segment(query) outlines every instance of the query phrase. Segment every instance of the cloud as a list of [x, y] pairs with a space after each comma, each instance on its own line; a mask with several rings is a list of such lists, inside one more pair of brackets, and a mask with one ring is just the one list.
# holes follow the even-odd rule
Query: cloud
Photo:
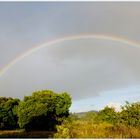
[[69, 3], [64, 2], [60, 3], [43, 2], [43, 3], [36, 2], [32, 3], [23, 3], [17, 2], [15, 3], [0, 3], [0, 37], [0, 69], [2, 67], [13, 59], [18, 55], [26, 51], [32, 47], [53, 39], [59, 38], [65, 36], [79, 34], [91, 33], [96, 34], [96, 33], [101, 34], [101, 33], [106, 34], [120, 36], [139, 42], [140, 38], [139, 34], [140, 34], [139, 26], [140, 24], [140, 18], [136, 18], [140, 16], [140, 3], [131, 3], [127, 2], [123, 3], [119, 2], [115, 3], [111, 2], [107, 3], [103, 2], [96, 2], [90, 3], [92, 2], [77, 3], [73, 2]]
[[118, 111], [117, 112], [121, 111], [121, 104], [116, 102], [111, 102], [107, 104], [108, 107], [112, 107], [116, 110], [114, 111]]
[[103, 92], [134, 85], [140, 83], [140, 78], [138, 70], [140, 69], [139, 65], [140, 53], [137, 48], [118, 42], [108, 40], [96, 39], [80, 39], [82, 40], [66, 41], [59, 44], [55, 44], [49, 47], [43, 48], [39, 50], [24, 58], [16, 64], [9, 69], [4, 75], [0, 77], [0, 90], [1, 96], [7, 96], [22, 97], [31, 93], [36, 90], [47, 89], [51, 89], [57, 92], [67, 91], [72, 94], [73, 100], [78, 100], [88, 98], [93, 98], [99, 96]]

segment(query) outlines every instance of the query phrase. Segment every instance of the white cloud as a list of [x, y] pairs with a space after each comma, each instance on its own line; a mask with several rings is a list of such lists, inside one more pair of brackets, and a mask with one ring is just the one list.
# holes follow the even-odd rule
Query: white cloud
[[116, 110], [114, 111], [118, 111], [117, 112], [121, 111], [121, 104], [117, 102], [111, 102], [107, 104], [108, 107], [112, 107]]

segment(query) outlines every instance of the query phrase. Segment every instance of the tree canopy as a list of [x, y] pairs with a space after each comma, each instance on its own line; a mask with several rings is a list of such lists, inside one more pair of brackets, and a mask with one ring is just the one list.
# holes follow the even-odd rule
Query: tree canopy
[[0, 97], [0, 129], [14, 129], [18, 127], [17, 120], [18, 120], [17, 115], [17, 108], [20, 101], [19, 99], [15, 99], [8, 97]]
[[43, 91], [38, 91], [33, 93], [32, 96], [25, 96], [23, 101], [20, 102], [18, 109], [18, 117], [19, 117], [18, 121], [20, 128], [24, 128], [27, 130], [40, 130], [38, 129], [45, 130], [54, 130], [56, 125], [56, 124], [60, 124], [65, 117], [68, 117], [69, 113], [69, 109], [71, 105], [71, 98], [69, 94], [65, 92], [60, 94], [58, 94], [52, 91], [48, 90], [41, 90]]
[[140, 127], [140, 102], [136, 102], [131, 104], [129, 102], [125, 102], [127, 103], [122, 107], [122, 111], [120, 113], [120, 119], [121, 123], [123, 123], [130, 126]]
[[118, 122], [118, 117], [117, 113], [113, 107], [110, 107], [106, 106], [105, 108], [99, 111], [99, 115], [98, 115], [101, 120], [106, 121], [112, 123], [116, 123], [117, 120]]

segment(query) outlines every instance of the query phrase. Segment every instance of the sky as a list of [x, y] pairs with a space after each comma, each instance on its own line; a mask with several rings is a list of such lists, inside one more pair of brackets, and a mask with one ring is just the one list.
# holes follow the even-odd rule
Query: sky
[[[124, 104], [126, 100], [130, 102], [140, 101], [140, 41], [139, 43], [140, 37], [140, 3], [138, 2], [57, 2], [0, 2], [0, 83], [0, 96], [8, 96], [20, 98], [22, 99], [25, 95], [31, 95], [33, 91], [44, 89], [49, 89], [58, 92], [63, 92], [65, 91], [71, 94], [73, 103], [70, 109], [73, 112], [79, 112], [91, 110], [101, 110], [105, 105], [114, 106], [119, 110], [120, 106]], [[40, 46], [44, 44], [43, 48]]]

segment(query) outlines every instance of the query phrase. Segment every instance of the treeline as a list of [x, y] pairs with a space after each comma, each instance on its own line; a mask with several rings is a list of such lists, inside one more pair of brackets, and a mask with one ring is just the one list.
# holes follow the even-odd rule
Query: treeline
[[126, 101], [126, 104], [123, 106], [122, 107], [120, 112], [116, 112], [114, 108], [109, 108], [111, 107], [106, 106], [103, 110], [99, 111], [98, 118], [104, 121], [114, 124], [123, 124], [129, 126], [136, 127], [140, 127], [140, 102], [131, 103], [130, 105], [130, 103]]
[[21, 128], [27, 130], [25, 131], [40, 130], [55, 131], [56, 129], [56, 125], [60, 125], [64, 119], [68, 117], [69, 113], [69, 109], [71, 105], [71, 98], [69, 94], [64, 92], [65, 93], [58, 94], [52, 91], [48, 90], [41, 90], [43, 91], [38, 91], [33, 93], [32, 96], [25, 96], [23, 100], [23, 101], [16, 99], [4, 97], [0, 97], [0, 130], [12, 130]]
[[124, 106], [123, 105], [120, 112], [116, 112], [114, 108], [106, 106], [106, 107], [98, 112], [88, 112], [83, 115], [79, 117], [76, 113], [70, 114], [70, 115], [67, 120], [64, 121], [61, 125], [57, 126], [57, 132], [55, 135], [56, 138], [140, 138], [140, 102], [131, 103], [127, 102], [126, 103]]

